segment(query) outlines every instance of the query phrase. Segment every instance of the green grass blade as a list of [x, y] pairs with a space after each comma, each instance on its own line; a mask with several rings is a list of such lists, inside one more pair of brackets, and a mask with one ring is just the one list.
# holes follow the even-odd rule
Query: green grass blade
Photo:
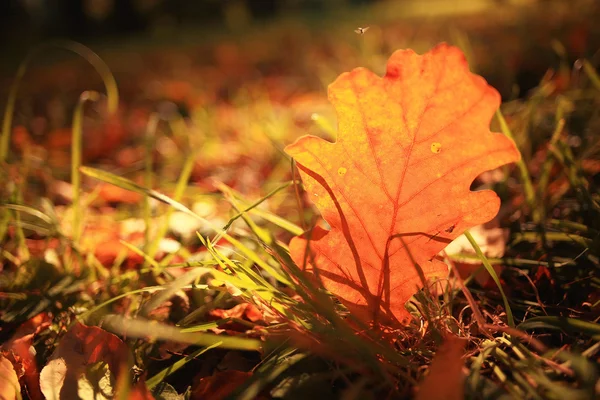
[[[524, 189], [526, 201], [530, 209], [534, 215], [534, 221], [539, 224], [541, 215], [536, 215], [537, 212], [535, 192], [532, 183], [526, 164], [522, 157], [516, 162], [516, 163], [519, 170]], [[516, 143], [513, 135], [503, 115], [500, 110], [496, 110], [496, 116], [500, 124], [501, 129], [504, 135], [514, 142]]]
[[[247, 213], [254, 209], [267, 200], [276, 194], [290, 186], [290, 185], [294, 183], [290, 181], [283, 184], [274, 189], [266, 195], [260, 199], [256, 201], [239, 212], [229, 220], [224, 229], [228, 229], [234, 221], [243, 216]], [[231, 202], [233, 202], [237, 196], [234, 194], [233, 190], [226, 185], [222, 183], [217, 183], [216, 186], [220, 191], [224, 193], [227, 199]]]
[[151, 340], [163, 340], [208, 347], [218, 344], [223, 348], [230, 349], [250, 351], [258, 351], [262, 349], [262, 344], [260, 340], [241, 337], [219, 335], [200, 332], [192, 332], [184, 333], [179, 328], [154, 321], [139, 319], [133, 319], [111, 313], [103, 318], [102, 327], [112, 332], [134, 338], [143, 338]]
[[[123, 298], [133, 295], [148, 292], [152, 292], [160, 290], [165, 290], [164, 286], [151, 286], [131, 291], [118, 295], [102, 303], [79, 315], [78, 318], [80, 321], [85, 322], [89, 316], [110, 304], [115, 302]], [[203, 288], [209, 288], [205, 285], [196, 285], [196, 287]]]
[[127, 242], [123, 240], [119, 240], [120, 243], [128, 249], [144, 258], [144, 261], [154, 268], [154, 270], [160, 270], [161, 268], [160, 264], [155, 260], [151, 258], [143, 251], [132, 244]]
[[[193, 153], [188, 155], [185, 161], [176, 185], [172, 200], [178, 203], [182, 198], [195, 164], [195, 156]], [[168, 209], [163, 222], [161, 226], [160, 226], [156, 235], [148, 246], [147, 253], [152, 259], [158, 251], [160, 242], [166, 235], [169, 227], [169, 221], [172, 214], [172, 209]]]
[[160, 292], [148, 301], [140, 311], [140, 315], [145, 317], [153, 310], [160, 305], [171, 298], [175, 293], [179, 291], [185, 286], [193, 282], [197, 279], [206, 274], [210, 274], [213, 270], [206, 268], [195, 268], [187, 272], [167, 285], [164, 290]]
[[80, 170], [83, 174], [114, 185], [124, 189], [138, 193], [144, 196], [148, 196], [166, 204], [176, 209], [202, 221], [203, 222], [208, 223], [208, 221], [196, 214], [184, 205], [157, 191], [143, 187], [130, 180], [111, 173], [109, 172], [89, 167], [81, 166]]
[[596, 229], [591, 228], [584, 224], [566, 220], [549, 219], [547, 222], [552, 226], [561, 229], [567, 229], [571, 230], [580, 231], [586, 235], [598, 235], [599, 231], [595, 230]]
[[595, 340], [600, 340], [600, 324], [588, 321], [572, 318], [556, 316], [541, 316], [527, 319], [524, 323], [519, 324], [518, 329], [526, 331], [536, 329], [541, 329], [562, 330], [573, 334], [582, 333], [590, 336]]
[[82, 207], [80, 203], [81, 178], [79, 169], [82, 162], [82, 131], [84, 107], [86, 102], [96, 102], [100, 97], [99, 93], [92, 91], [87, 91], [82, 93], [75, 109], [72, 124], [71, 171], [71, 180], [73, 191], [73, 231], [72, 235], [74, 243], [78, 244], [80, 236], [82, 233]]
[[309, 354], [297, 352], [295, 349], [286, 349], [288, 350], [278, 357], [272, 357], [262, 365], [244, 385], [246, 387], [238, 389], [242, 392], [236, 397], [240, 400], [249, 400], [256, 399], [259, 393], [268, 385], [287, 370], [306, 358]]
[[245, 209], [233, 217], [227, 224], [225, 229], [231, 225], [235, 219], [241, 217], [243, 213], [248, 213], [256, 215], [293, 234], [298, 236], [304, 233], [304, 230], [300, 227], [270, 212], [257, 208], [257, 206], [280, 191], [295, 183], [294, 181], [290, 181], [279, 186], [264, 197], [253, 203], [249, 203], [241, 194], [229, 187], [221, 183], [219, 189], [224, 192], [226, 191], [230, 193], [232, 197], [238, 200]]
[[0, 208], [10, 209], [10, 210], [22, 212], [28, 214], [37, 218], [49, 225], [54, 225], [52, 218], [40, 211], [31, 207], [17, 204], [1, 204]]
[[219, 252], [217, 248], [209, 241], [208, 241], [199, 234], [196, 234], [201, 242], [214, 259], [224, 271], [230, 270], [241, 279], [244, 280], [249, 280], [265, 288], [270, 291], [276, 290], [259, 274], [251, 269], [246, 267], [243, 263], [235, 263], [227, 257]]
[[[151, 115], [146, 128], [144, 154], [144, 186], [149, 189], [152, 188], [153, 182], [153, 154], [157, 128], [160, 117], [157, 113]], [[144, 242], [145, 250], [147, 252], [150, 241], [149, 232], [150, 234], [151, 215], [150, 196], [145, 192], [143, 206], [143, 214], [145, 226], [144, 235]]]
[[251, 260], [264, 270], [281, 283], [287, 286], [293, 286], [292, 282], [286, 277], [277, 269], [264, 260], [255, 252], [238, 240], [227, 234], [222, 232], [222, 237], [225, 239], [237, 249], [246, 257]]
[[146, 381], [146, 384], [149, 389], [152, 389], [165, 379], [165, 378], [174, 373], [181, 368], [188, 362], [193, 359], [203, 354], [212, 349], [220, 346], [223, 342], [217, 342], [210, 346], [198, 349], [185, 357], [177, 361], [168, 367], [159, 372], [151, 378]]
[[[571, 242], [576, 243], [585, 248], [589, 248], [593, 244], [593, 240], [579, 235], [569, 233], [557, 232], [547, 232], [545, 235], [547, 241], [564, 242]], [[534, 243], [538, 243], [538, 234], [535, 232], [521, 232], [514, 235], [514, 244], [524, 241]]]
[[590, 192], [589, 187], [589, 183], [585, 177], [585, 175], [578, 164], [572, 151], [568, 144], [559, 140], [554, 147], [549, 148], [566, 170], [568, 179], [577, 196], [578, 200], [595, 212], [596, 216], [600, 216], [600, 205], [598, 201], [596, 201]]
[[510, 327], [515, 327], [515, 324], [512, 312], [507, 298], [505, 294], [498, 276], [493, 268], [468, 230], [464, 232], [464, 234], [479, 257], [487, 271], [490, 275], [496, 284], [502, 297], [505, 309], [507, 316], [507, 322]]
[[[487, 257], [488, 262], [492, 265], [516, 266], [523, 267], [548, 266], [549, 264], [548, 262], [533, 260], [513, 258], [493, 258]], [[458, 254], [447, 255], [451, 260], [455, 261], [462, 262], [470, 260], [479, 260], [479, 258], [476, 254], [464, 253], [456, 253]]]
[[22, 229], [24, 229], [35, 232], [44, 236], [49, 236], [54, 232], [46, 227], [22, 221], [18, 213], [15, 213], [15, 221], [10, 223], [16, 228], [15, 236], [16, 235], [20, 246], [22, 250], [27, 252], [27, 255], [24, 255], [25, 260], [29, 258], [28, 254], [28, 250], [25, 241], [25, 237]]
[[555, 355], [555, 357], [565, 362], [570, 364], [571, 368], [575, 371], [580, 379], [585, 385], [588, 392], [586, 398], [591, 398], [595, 395], [597, 395], [597, 386], [600, 378], [596, 361], [598, 360], [589, 359], [583, 355], [567, 351], [562, 351]]
[[234, 319], [230, 318], [224, 318], [226, 319], [222, 319], [202, 324], [190, 326], [185, 328], [181, 329], [181, 332], [185, 333], [194, 332], [201, 332], [206, 331], [210, 329], [218, 328], [219, 326], [232, 320]]
[[583, 69], [586, 74], [590, 80], [590, 81], [595, 88], [600, 91], [600, 77], [595, 69], [592, 65], [588, 60], [584, 60], [583, 63]]
[[[254, 208], [249, 211], [249, 213], [258, 216], [271, 223], [291, 233], [296, 236], [303, 235], [304, 231], [301, 227], [291, 222], [268, 211], [263, 210]], [[242, 204], [245, 205], [243, 201], [242, 200]]]
[[199, 216], [182, 204], [154, 190], [145, 188], [127, 179], [108, 172], [83, 166], [80, 169], [82, 173], [108, 183], [113, 184], [124, 189], [133, 191], [143, 195], [147, 195], [160, 201], [201, 221], [209, 226], [216, 232], [228, 241], [243, 254], [254, 262], [280, 282], [286, 285], [292, 285], [289, 280], [273, 267], [259, 257], [257, 254], [242, 243], [221, 230], [205, 219]]
[[[538, 192], [539, 198], [542, 204], [545, 197], [549, 181], [550, 173], [552, 168], [553, 162], [553, 157], [551, 156], [552, 152], [548, 152], [544, 161], [542, 165], [538, 186]], [[549, 143], [549, 147], [555, 146], [564, 128], [565, 122], [564, 118], [558, 119], [558, 121], [550, 141]]]

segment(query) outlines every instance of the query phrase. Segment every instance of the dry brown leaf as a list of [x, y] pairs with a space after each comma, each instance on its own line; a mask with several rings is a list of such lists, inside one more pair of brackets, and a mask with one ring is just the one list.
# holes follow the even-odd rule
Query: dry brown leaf
[[63, 337], [48, 363], [42, 370], [40, 376], [40, 384], [42, 392], [47, 399], [61, 400], [77, 399], [80, 379], [85, 373], [87, 367], [101, 361], [106, 362], [113, 376], [117, 376], [128, 362], [129, 350], [122, 340], [115, 335], [100, 328], [87, 326], [77, 322]]
[[37, 334], [46, 329], [51, 325], [51, 316], [47, 313], [40, 313], [19, 326], [13, 336], [1, 348], [8, 353], [13, 360], [14, 366], [18, 372], [17, 376], [26, 387], [30, 398], [35, 400], [44, 398], [43, 397], [39, 387], [39, 372], [32, 347], [33, 340]]
[[[231, 393], [248, 379], [252, 374], [249, 372], [245, 372], [233, 370], [227, 370], [229, 371], [216, 372], [214, 375], [202, 378], [193, 385], [192, 390], [191, 400], [221, 400], [227, 398]], [[256, 399], [264, 399], [267, 397], [260, 396]]]
[[465, 376], [462, 370], [464, 363], [462, 358], [464, 354], [464, 348], [466, 341], [454, 336], [448, 336], [438, 350], [429, 369], [429, 373], [419, 385], [416, 400], [464, 400], [464, 382]]

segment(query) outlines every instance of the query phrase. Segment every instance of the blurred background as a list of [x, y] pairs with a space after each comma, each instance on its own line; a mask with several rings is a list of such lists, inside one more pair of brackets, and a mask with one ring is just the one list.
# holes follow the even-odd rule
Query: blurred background
[[[180, 114], [193, 129], [211, 133], [219, 144], [211, 151], [213, 167], [219, 169], [228, 157], [243, 164], [243, 157], [256, 157], [256, 137], [262, 137], [261, 146], [280, 143], [264, 154], [267, 165], [284, 144], [305, 133], [333, 136], [326, 126], [335, 126], [335, 115], [326, 99], [326, 87], [341, 73], [361, 65], [383, 75], [387, 59], [396, 49], [411, 48], [421, 54], [443, 40], [463, 49], [473, 71], [485, 77], [501, 94], [504, 101], [525, 99], [543, 78], [559, 90], [567, 85], [576, 85], [582, 72], [577, 60], [587, 58], [596, 69], [600, 66], [600, 2], [596, 0], [142, 0], [0, 0], [0, 106], [4, 105], [17, 68], [34, 46], [57, 38], [77, 41], [89, 47], [106, 62], [116, 79], [121, 99], [118, 118], [108, 124], [101, 115], [94, 120], [92, 111], [86, 120], [84, 161], [113, 160], [121, 149], [140, 141], [150, 114], [157, 111], [166, 119]], [[106, 91], [101, 78], [88, 61], [56, 45], [35, 54], [19, 89], [13, 126], [32, 141], [52, 149], [44, 159], [49, 165], [68, 166], [71, 115], [82, 90]], [[310, 117], [316, 114], [323, 117], [316, 123]], [[227, 154], [218, 153], [218, 148], [228, 148]]]
[[256, 20], [274, 18], [299, 13], [334, 13], [340, 9], [375, 2], [374, 0], [200, 0], [194, 1], [176, 0], [5, 0], [0, 3], [0, 20], [4, 45], [32, 43], [49, 36], [65, 36], [75, 40], [105, 40], [109, 38], [122, 38], [133, 35], [168, 36], [180, 30], [193, 28], [201, 25], [212, 29], [226, 27], [234, 29], [241, 29]]
[[599, 31], [596, 22], [600, 16], [600, 2], [592, 0], [292, 0], [4, 0], [0, 2], [0, 49], [4, 55], [0, 61], [0, 73], [6, 74], [15, 69], [30, 48], [50, 38], [66, 38], [84, 43], [98, 51], [113, 50], [140, 51], [149, 47], [203, 44], [231, 35], [244, 36], [267, 27], [279, 26], [271, 41], [277, 41], [300, 25], [313, 32], [335, 32], [343, 30], [351, 34], [353, 25], [374, 26], [381, 31], [367, 36], [389, 35], [389, 29], [402, 30], [394, 39], [399, 47], [408, 43], [407, 38], [413, 41], [456, 41], [458, 34], [476, 43], [483, 42], [489, 54], [498, 54], [509, 59], [510, 67], [527, 79], [539, 78], [545, 69], [556, 65], [559, 57], [568, 57], [570, 61], [583, 57], [598, 57]]

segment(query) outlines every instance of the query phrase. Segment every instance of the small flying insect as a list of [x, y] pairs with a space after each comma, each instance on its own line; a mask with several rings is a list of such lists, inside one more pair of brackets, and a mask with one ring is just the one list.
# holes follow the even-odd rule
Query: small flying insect
[[366, 31], [370, 28], [368, 27], [358, 27], [355, 31], [357, 34], [362, 35], [366, 33]]

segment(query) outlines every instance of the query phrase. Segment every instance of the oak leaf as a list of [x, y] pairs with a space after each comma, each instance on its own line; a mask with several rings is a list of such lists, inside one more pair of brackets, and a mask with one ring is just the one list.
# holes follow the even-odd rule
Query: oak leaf
[[520, 155], [513, 142], [501, 134], [489, 132], [489, 123], [500, 102], [500, 96], [484, 79], [470, 72], [465, 57], [458, 48], [441, 44], [424, 55], [417, 55], [411, 50], [398, 50], [388, 61], [386, 75], [382, 78], [361, 67], [343, 74], [329, 87], [328, 96], [338, 115], [338, 137], [335, 144], [313, 136], [302, 137], [284, 150], [296, 160], [305, 189], [331, 229], [318, 226], [305, 236], [292, 239], [289, 249], [293, 260], [318, 275], [326, 287], [362, 318], [372, 321], [384, 316], [401, 322], [408, 317], [405, 304], [426, 279], [447, 276], [447, 267], [434, 256], [468, 228], [492, 220], [499, 208], [499, 197], [490, 190], [470, 192], [470, 185], [479, 174], [519, 159]]

